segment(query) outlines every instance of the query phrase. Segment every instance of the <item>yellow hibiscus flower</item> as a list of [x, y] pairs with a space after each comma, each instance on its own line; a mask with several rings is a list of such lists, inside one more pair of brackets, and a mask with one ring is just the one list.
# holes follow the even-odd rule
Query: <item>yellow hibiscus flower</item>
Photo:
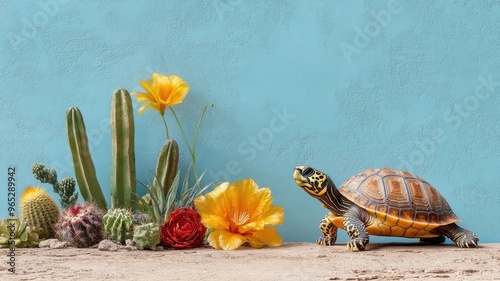
[[201, 222], [212, 231], [208, 237], [208, 241], [210, 245], [217, 249], [232, 250], [237, 249], [245, 243], [249, 243], [253, 248], [260, 248], [266, 245], [273, 246], [280, 246], [283, 240], [275, 228], [271, 227], [282, 224], [284, 217], [283, 208], [279, 206], [272, 206], [273, 199], [269, 188], [259, 188], [257, 184], [251, 179], [245, 179], [231, 184], [227, 182], [221, 184], [212, 191], [204, 196], [197, 197], [194, 201], [196, 209], [201, 216]]
[[174, 105], [181, 103], [189, 91], [189, 84], [180, 77], [176, 75], [169, 75], [167, 76], [153, 72], [151, 80], [142, 80], [139, 82], [146, 92], [134, 92], [138, 95], [137, 100], [139, 102], [148, 102], [139, 109], [139, 114], [142, 114], [144, 110], [150, 107], [164, 115], [165, 109]]

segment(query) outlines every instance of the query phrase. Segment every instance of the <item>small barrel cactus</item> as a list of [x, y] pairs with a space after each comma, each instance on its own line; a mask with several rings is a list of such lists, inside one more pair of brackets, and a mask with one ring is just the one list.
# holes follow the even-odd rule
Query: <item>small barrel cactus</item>
[[133, 240], [139, 250], [144, 250], [146, 249], [155, 250], [157, 245], [160, 243], [160, 235], [159, 228], [156, 224], [152, 223], [148, 223], [146, 224], [142, 224], [135, 227], [134, 228]]
[[44, 238], [50, 238], [55, 237], [54, 225], [57, 223], [59, 216], [59, 209], [54, 199], [41, 187], [28, 187], [23, 193], [20, 198], [20, 208], [21, 220], [25, 221], [29, 227], [38, 227], [43, 230]]
[[23, 221], [16, 217], [11, 217], [13, 218], [3, 219], [0, 224], [0, 248], [8, 248], [15, 247], [19, 248], [30, 247], [37, 247], [40, 241], [40, 233], [42, 232], [41, 228], [27, 226], [27, 222]]
[[91, 204], [77, 204], [74, 206], [69, 207], [63, 211], [56, 226], [56, 237], [62, 241], [66, 241], [79, 248], [89, 247], [96, 244], [102, 240], [103, 236], [103, 220], [101, 211]]
[[124, 244], [126, 239], [133, 239], [133, 234], [134, 216], [130, 210], [121, 208], [116, 209], [111, 209], [104, 215], [103, 220], [105, 233], [106, 237], [116, 242]]

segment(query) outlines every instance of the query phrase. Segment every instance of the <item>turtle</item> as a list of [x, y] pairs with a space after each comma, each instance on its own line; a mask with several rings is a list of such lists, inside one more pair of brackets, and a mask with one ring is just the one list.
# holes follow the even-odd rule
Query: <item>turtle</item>
[[452, 210], [444, 197], [430, 184], [417, 176], [405, 171], [388, 168], [369, 168], [347, 179], [338, 189], [328, 175], [314, 168], [305, 166], [297, 166], [294, 170], [293, 176], [297, 185], [303, 189], [310, 195], [322, 202], [324, 207], [331, 211], [320, 221], [320, 229], [323, 235], [315, 242], [320, 245], [329, 246], [334, 245], [336, 241], [338, 228], [346, 230], [350, 240], [347, 244], [347, 251], [364, 250], [369, 242], [369, 235], [405, 237], [410, 238], [420, 238], [420, 243], [437, 244], [445, 242], [447, 236], [460, 248], [478, 247], [478, 236], [472, 231], [460, 227], [455, 223], [460, 221]]

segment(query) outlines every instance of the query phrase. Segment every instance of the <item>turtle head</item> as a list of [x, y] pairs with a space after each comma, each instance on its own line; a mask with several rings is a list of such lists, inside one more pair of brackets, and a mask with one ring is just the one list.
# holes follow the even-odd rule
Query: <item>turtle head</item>
[[295, 168], [293, 176], [297, 185], [302, 188], [308, 193], [314, 197], [319, 197], [326, 193], [328, 188], [331, 184], [331, 180], [326, 174], [311, 167], [305, 166], [297, 166]]

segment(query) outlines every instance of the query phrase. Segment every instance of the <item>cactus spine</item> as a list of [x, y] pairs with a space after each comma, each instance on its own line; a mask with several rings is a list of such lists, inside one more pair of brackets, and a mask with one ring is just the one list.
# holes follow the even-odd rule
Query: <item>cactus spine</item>
[[110, 185], [112, 208], [129, 208], [133, 207], [133, 195], [136, 191], [136, 173], [135, 164], [134, 141], [134, 123], [132, 103], [130, 95], [127, 90], [120, 88], [113, 92], [111, 108], [111, 121], [112, 155], [111, 171], [110, 176], [111, 180]]
[[148, 224], [143, 224], [135, 227], [134, 230], [133, 240], [139, 250], [144, 250], [146, 249], [155, 250], [157, 245], [161, 242], [160, 237], [159, 226], [153, 223], [146, 223]]
[[53, 198], [48, 194], [47, 194], [43, 188], [37, 187], [28, 187], [23, 193], [20, 198], [20, 206], [21, 220], [26, 221], [27, 225], [31, 227], [38, 227], [42, 229], [47, 239], [55, 236], [54, 226], [57, 222], [59, 217], [59, 210], [57, 205]]
[[133, 239], [133, 230], [134, 218], [132, 212], [127, 209], [119, 208], [117, 209], [111, 209], [104, 215], [103, 219], [104, 229], [106, 237], [114, 241], [124, 244], [126, 239]]
[[168, 194], [169, 189], [170, 189], [175, 178], [177, 174], [178, 163], [179, 159], [179, 150], [178, 145], [176, 141], [172, 139], [168, 139], [165, 143], [159, 156], [156, 168], [154, 184], [156, 188], [164, 188], [164, 194]]
[[95, 202], [98, 207], [105, 210], [107, 209], [107, 204], [96, 176], [95, 166], [94, 165], [90, 154], [85, 126], [81, 112], [77, 107], [72, 107], [67, 110], [67, 135], [72, 156], [76, 179], [78, 183], [80, 191], [85, 201]]
[[79, 248], [89, 247], [96, 244], [102, 240], [103, 236], [103, 219], [100, 210], [91, 204], [85, 203], [87, 204], [77, 204], [64, 210], [60, 217], [56, 226], [56, 235], [59, 240], [66, 241]]

